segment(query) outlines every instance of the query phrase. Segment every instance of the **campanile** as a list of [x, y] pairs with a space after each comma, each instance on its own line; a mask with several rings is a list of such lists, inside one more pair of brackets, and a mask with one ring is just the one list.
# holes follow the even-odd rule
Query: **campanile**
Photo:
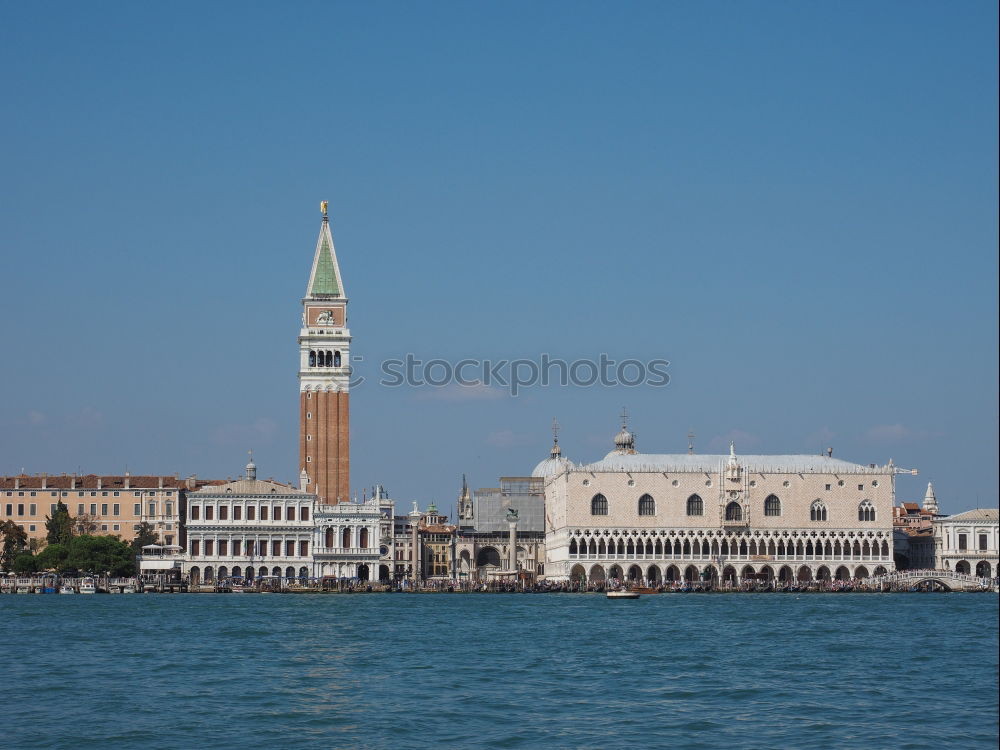
[[300, 474], [306, 481], [308, 491], [318, 494], [320, 503], [331, 504], [350, 501], [349, 464], [349, 423], [350, 335], [346, 317], [347, 301], [330, 228], [326, 200], [321, 205], [322, 221], [303, 305], [302, 326], [298, 339], [300, 352], [299, 375], [300, 403]]

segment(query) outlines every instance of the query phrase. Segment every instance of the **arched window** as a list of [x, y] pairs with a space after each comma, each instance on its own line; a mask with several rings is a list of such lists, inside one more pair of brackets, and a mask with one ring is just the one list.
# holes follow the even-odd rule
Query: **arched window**
[[739, 503], [734, 501], [729, 503], [726, 507], [725, 512], [725, 521], [742, 521], [742, 508]]
[[691, 495], [687, 501], [687, 508], [686, 512], [688, 516], [702, 516], [704, 512], [704, 507], [703, 500], [697, 495]]
[[316, 354], [315, 350], [310, 350], [309, 355], [309, 367], [316, 367]]
[[321, 355], [324, 359], [324, 366], [328, 367], [332, 366], [332, 351], [326, 351], [325, 353], [321, 353]]
[[869, 521], [874, 522], [876, 519], [876, 515], [875, 508], [869, 500], [865, 500], [859, 505], [858, 514], [859, 521]]
[[351, 530], [348, 528], [344, 528], [342, 532], [342, 547], [347, 548], [351, 548]]
[[781, 504], [779, 498], [772, 494], [765, 499], [764, 508], [764, 516], [781, 516]]
[[333, 357], [333, 367], [341, 367], [341, 355], [340, 351], [335, 351]]
[[608, 515], [608, 502], [606, 497], [602, 494], [597, 494], [592, 498], [591, 507], [591, 514], [596, 516], [599, 515]]
[[817, 499], [812, 504], [810, 508], [810, 521], [827, 521], [827, 510], [825, 505], [821, 501]]
[[645, 494], [638, 500], [638, 514], [641, 516], [651, 516], [655, 515], [655, 501], [650, 495]]
[[359, 547], [363, 549], [367, 549], [369, 545], [368, 541], [369, 533], [367, 528], [362, 528], [360, 532]]
[[577, 543], [575, 538], [572, 538], [569, 547], [569, 555], [577, 555]]

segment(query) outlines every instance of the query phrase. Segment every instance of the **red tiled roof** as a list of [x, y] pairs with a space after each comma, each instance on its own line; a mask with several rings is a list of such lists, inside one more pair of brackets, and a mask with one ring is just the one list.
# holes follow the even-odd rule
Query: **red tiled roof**
[[97, 475], [93, 474], [83, 475], [21, 475], [12, 476], [0, 476], [0, 490], [25, 489], [35, 490], [104, 489], [112, 490], [124, 489], [157, 489], [161, 488], [192, 490], [211, 485], [223, 484], [226, 480], [216, 479], [205, 479], [155, 475]]

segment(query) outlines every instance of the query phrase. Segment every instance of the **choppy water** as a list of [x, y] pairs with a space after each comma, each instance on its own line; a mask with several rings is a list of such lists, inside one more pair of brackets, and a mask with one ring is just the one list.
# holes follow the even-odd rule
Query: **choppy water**
[[285, 595], [0, 596], [0, 675], [5, 713], [0, 740], [3, 748], [313, 748], [620, 747], [749, 748], [997, 748], [998, 729], [998, 600], [996, 595], [927, 594], [897, 595], [661, 595], [617, 603], [596, 595]]

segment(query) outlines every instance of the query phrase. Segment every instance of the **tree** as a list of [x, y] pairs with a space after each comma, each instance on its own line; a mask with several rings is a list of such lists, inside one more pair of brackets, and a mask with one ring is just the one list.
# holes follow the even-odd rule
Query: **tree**
[[60, 500], [56, 506], [51, 518], [46, 517], [45, 525], [47, 534], [46, 539], [48, 544], [68, 544], [73, 535], [73, 530], [74, 522], [69, 513], [67, 506]]
[[152, 525], [144, 521], [137, 527], [135, 536], [131, 543], [133, 554], [138, 555], [142, 554], [142, 547], [146, 545], [154, 544], [158, 543], [159, 538], [157, 533]]
[[62, 567], [97, 573], [108, 571], [117, 576], [130, 576], [135, 574], [136, 566], [131, 546], [116, 536], [99, 536], [84, 535], [73, 538], [69, 546], [69, 553]]
[[48, 546], [39, 554], [35, 558], [39, 570], [54, 570], [59, 571], [65, 569], [65, 563], [69, 556], [70, 551], [68, 547], [63, 544], [56, 543]]
[[11, 569], [16, 573], [33, 573], [38, 569], [36, 558], [29, 552], [21, 552], [12, 560]]
[[27, 534], [22, 526], [10, 520], [0, 523], [0, 533], [3, 537], [3, 545], [0, 551], [0, 565], [5, 570], [10, 570], [15, 558], [26, 549], [28, 541]]
[[97, 519], [89, 514], [81, 514], [73, 519], [73, 529], [76, 534], [83, 535], [93, 534], [98, 528]]

